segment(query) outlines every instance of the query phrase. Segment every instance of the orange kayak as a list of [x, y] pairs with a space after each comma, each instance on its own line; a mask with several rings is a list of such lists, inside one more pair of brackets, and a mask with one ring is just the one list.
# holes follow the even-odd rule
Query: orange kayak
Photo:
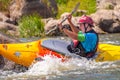
[[[18, 64], [20, 64], [24, 66], [28, 66], [27, 67], [31, 65], [34, 61], [43, 57], [46, 55], [52, 55], [62, 59], [63, 61], [66, 57], [65, 54], [69, 53], [66, 48], [66, 47], [68, 44], [67, 42], [60, 40], [43, 39], [42, 39], [40, 40], [39, 40], [31, 42], [22, 43], [8, 44], [0, 44], [0, 54], [6, 58]], [[99, 53], [98, 56], [94, 59], [99, 62], [100, 61], [109, 61], [120, 60], [120, 46], [108, 44], [99, 44], [99, 48], [98, 51]]]
[[43, 56], [47, 55], [51, 54], [49, 55], [54, 55], [58, 57], [59, 58], [63, 58], [64, 56], [53, 51], [48, 49], [41, 46], [41, 41], [43, 40], [40, 40], [36, 41], [24, 43], [9, 44], [0, 44], [0, 54], [4, 57], [14, 62], [28, 67], [29, 66], [30, 66], [35, 59], [39, 57], [43, 57]]

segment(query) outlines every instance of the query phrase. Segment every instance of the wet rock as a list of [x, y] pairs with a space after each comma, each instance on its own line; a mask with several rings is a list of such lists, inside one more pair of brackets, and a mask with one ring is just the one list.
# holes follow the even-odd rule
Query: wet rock
[[3, 22], [0, 22], [0, 29], [5, 29], [3, 30], [7, 29], [5, 30], [11, 30], [16, 31], [18, 27], [12, 24], [7, 23]]
[[6, 14], [5, 16], [5, 13], [0, 12], [0, 21], [3, 22], [4, 22], [9, 19], [9, 16], [8, 18]]
[[44, 18], [53, 17], [55, 17], [57, 13], [58, 10], [57, 5], [55, 1], [56, 0], [46, 0], [48, 1], [42, 0], [13, 0], [11, 3], [10, 10], [9, 8], [10, 13], [10, 17], [11, 17], [13, 21], [18, 21], [16, 20], [20, 19], [21, 16], [25, 15], [29, 15], [35, 13], [37, 13]]
[[29, 69], [28, 68], [28, 67], [23, 66], [18, 64], [16, 64], [13, 62], [5, 58], [2, 58], [4, 57], [0, 55], [0, 69], [5, 71], [5, 70], [9, 71], [7, 70], [11, 70], [17, 73], [24, 72]]
[[17, 25], [18, 25], [18, 22], [15, 20], [13, 21], [9, 19], [8, 18], [5, 22], [10, 24]]
[[[96, 26], [103, 30], [104, 32], [113, 33], [119, 33], [120, 31], [120, 24], [119, 17], [115, 17], [120, 15], [118, 14], [120, 13], [116, 13], [116, 15], [114, 10], [109, 10], [101, 9], [99, 10], [95, 12], [97, 13], [91, 14], [91, 16], [94, 21]], [[118, 25], [115, 25], [116, 24]]]
[[23, 66], [18, 64], [15, 64], [12, 70], [17, 73], [24, 72], [28, 70], [28, 67]]
[[10, 70], [14, 69], [15, 63], [5, 58], [4, 59], [4, 64], [5, 64], [3, 68], [1, 69], [6, 70]]
[[17, 40], [19, 39], [13, 38], [5, 34], [0, 32], [0, 43], [16, 43], [21, 41]]
[[113, 8], [117, 5], [119, 5], [120, 1], [120, 0], [96, 0], [97, 4], [97, 8], [100, 9], [115, 9]]
[[3, 69], [5, 65], [5, 62], [3, 56], [0, 55], [0, 69]]

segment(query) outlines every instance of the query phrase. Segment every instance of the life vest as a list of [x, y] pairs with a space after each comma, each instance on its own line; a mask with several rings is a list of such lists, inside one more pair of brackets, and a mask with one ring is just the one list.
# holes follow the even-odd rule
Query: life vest
[[90, 58], [94, 56], [97, 50], [98, 43], [99, 41], [98, 35], [94, 30], [90, 30], [92, 31], [89, 31], [89, 33], [95, 33], [97, 36], [97, 42], [95, 46], [95, 50], [94, 48], [93, 51], [87, 52], [86, 54], [86, 52], [80, 41], [74, 40], [71, 42], [71, 44], [67, 47], [69, 51], [83, 57]]

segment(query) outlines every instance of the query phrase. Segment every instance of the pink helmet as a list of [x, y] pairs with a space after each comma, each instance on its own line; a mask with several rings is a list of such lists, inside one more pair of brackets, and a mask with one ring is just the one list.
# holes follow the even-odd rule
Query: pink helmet
[[80, 18], [78, 23], [87, 23], [91, 25], [92, 26], [93, 26], [93, 22], [94, 23], [92, 19], [92, 18], [89, 17], [85, 15]]

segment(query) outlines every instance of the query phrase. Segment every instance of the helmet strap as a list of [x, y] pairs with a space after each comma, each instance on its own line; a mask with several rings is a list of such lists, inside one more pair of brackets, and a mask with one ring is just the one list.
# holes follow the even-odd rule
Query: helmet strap
[[86, 33], [87, 32], [88, 26], [85, 25], [87, 23], [84, 23], [84, 27]]

